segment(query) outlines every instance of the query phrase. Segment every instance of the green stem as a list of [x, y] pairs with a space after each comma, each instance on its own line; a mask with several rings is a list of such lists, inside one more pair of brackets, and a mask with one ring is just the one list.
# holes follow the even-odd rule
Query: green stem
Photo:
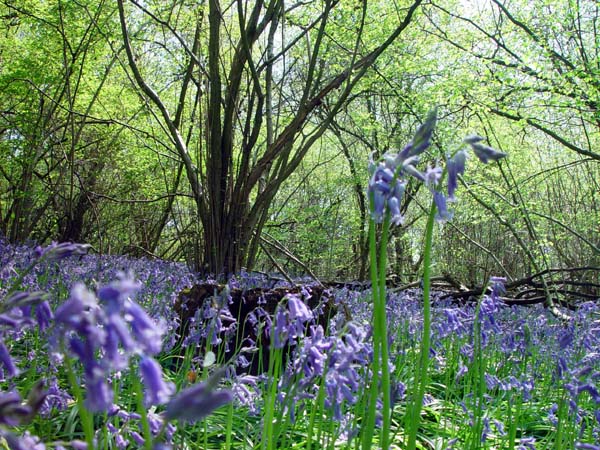
[[64, 360], [68, 378], [77, 402], [78, 412], [82, 425], [87, 446], [91, 449], [95, 448], [94, 445], [94, 431], [92, 418], [87, 409], [85, 408], [83, 395], [80, 387], [77, 381], [75, 373], [69, 357], [64, 351], [65, 356]]
[[277, 386], [279, 378], [279, 374], [281, 365], [282, 350], [273, 348], [274, 341], [272, 337], [271, 342], [270, 351], [269, 368], [267, 375], [270, 379], [270, 383], [265, 404], [265, 412], [263, 428], [263, 436], [264, 436], [262, 448], [269, 450], [273, 449], [275, 444], [273, 441], [274, 431], [274, 420], [275, 405], [277, 393]]
[[234, 407], [233, 402], [229, 405], [227, 418], [226, 439], [225, 448], [226, 450], [230, 450], [231, 449], [232, 433], [233, 411]]
[[416, 440], [420, 422], [420, 415], [426, 387], [428, 383], [428, 372], [430, 345], [431, 315], [431, 302], [430, 298], [431, 284], [431, 267], [433, 236], [433, 230], [435, 219], [436, 207], [435, 202], [432, 201], [428, 217], [426, 228], [424, 253], [423, 290], [423, 327], [418, 368], [418, 377], [416, 381], [417, 386], [411, 410], [410, 419], [410, 429], [407, 450], [416, 450]]
[[389, 236], [390, 222], [390, 212], [388, 211], [385, 217], [380, 245], [379, 264], [378, 297], [374, 306], [376, 328], [373, 332], [379, 334], [378, 343], [380, 347], [381, 359], [381, 385], [383, 405], [382, 414], [381, 447], [384, 450], [389, 449], [390, 421], [390, 412], [391, 408], [390, 389], [389, 357], [386, 308], [386, 277], [387, 255], [387, 245]]
[[485, 388], [485, 369], [483, 364], [482, 349], [481, 311], [481, 303], [484, 297], [483, 293], [478, 301], [475, 312], [473, 332], [473, 360], [474, 370], [472, 371], [475, 378], [474, 383], [476, 393], [474, 409], [475, 417], [472, 438], [472, 445], [474, 449], [480, 442], [483, 425], [482, 421], [483, 415], [483, 403]]
[[137, 410], [141, 417], [140, 422], [141, 420], [142, 429], [144, 440], [144, 450], [152, 450], [153, 444], [152, 436], [147, 416], [147, 411], [144, 402], [143, 392], [141, 384], [139, 378], [136, 373], [132, 369], [131, 373], [131, 377], [134, 390], [136, 396]]
[[[372, 443], [375, 425], [376, 413], [376, 404], [378, 393], [379, 355], [380, 346], [379, 345], [379, 335], [377, 332], [377, 324], [375, 322], [373, 332], [373, 359], [371, 367], [372, 375], [367, 413], [365, 422], [362, 427], [363, 432], [362, 439], [362, 446], [363, 450], [372, 448]], [[370, 265], [371, 287], [375, 306], [378, 302], [380, 291], [378, 283], [377, 254], [376, 229], [374, 221], [370, 218], [369, 223], [369, 245]], [[373, 202], [372, 197], [369, 201]]]

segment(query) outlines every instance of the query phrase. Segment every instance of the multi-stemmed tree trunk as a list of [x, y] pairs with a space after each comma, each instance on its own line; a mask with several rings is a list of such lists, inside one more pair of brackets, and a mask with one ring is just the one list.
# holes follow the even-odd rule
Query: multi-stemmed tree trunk
[[[294, 172], [310, 148], [324, 133], [335, 116], [348, 101], [350, 93], [372, 64], [400, 35], [409, 24], [422, 0], [407, 4], [405, 14], [381, 41], [368, 49], [362, 42], [365, 23], [369, 13], [366, 1], [352, 7], [337, 0], [321, 0], [319, 9], [302, 4], [287, 5], [283, 0], [245, 2], [240, 0], [223, 4], [217, 0], [208, 0], [197, 8], [192, 44], [185, 40], [190, 30], [178, 30], [171, 18], [180, 17], [171, 10], [164, 18], [140, 2], [132, 0], [135, 10], [126, 10], [123, 0], [118, 0], [121, 28], [130, 69], [142, 93], [159, 112], [159, 116], [183, 164], [203, 231], [203, 270], [214, 273], [231, 273], [253, 265], [262, 228], [268, 217], [269, 206], [282, 183]], [[138, 33], [129, 29], [129, 15], [142, 15], [170, 36], [165, 48], [176, 42], [188, 63], [179, 85], [179, 101], [172, 116], [166, 95], [162, 95], [145, 74], [135, 40]], [[328, 35], [332, 13], [343, 9], [356, 17], [354, 36], [350, 36], [344, 51], [335, 50], [337, 72], [328, 68], [329, 52], [336, 48]], [[198, 128], [188, 131], [198, 137], [192, 153], [182, 130], [184, 126], [183, 111], [190, 111], [188, 121], [198, 121]], [[319, 121], [313, 120], [315, 109], [324, 108], [325, 100], [328, 106]]]

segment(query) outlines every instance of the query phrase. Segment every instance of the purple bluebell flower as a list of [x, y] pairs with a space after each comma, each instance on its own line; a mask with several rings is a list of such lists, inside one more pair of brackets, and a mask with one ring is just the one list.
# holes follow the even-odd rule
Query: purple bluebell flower
[[0, 361], [7, 376], [11, 378], [16, 376], [19, 374], [19, 370], [14, 363], [10, 354], [4, 343], [0, 339]]
[[169, 382], [165, 382], [163, 378], [163, 373], [161, 368], [154, 358], [143, 356], [141, 359], [139, 367], [140, 371], [146, 390], [146, 398], [145, 400], [146, 406], [163, 404], [166, 403], [175, 391], [175, 385]]
[[413, 164], [414, 163], [404, 163], [401, 167], [401, 172], [411, 176], [416, 179], [422, 182], [425, 182], [426, 180], [425, 174], [418, 170]]
[[17, 291], [11, 294], [8, 298], [4, 299], [0, 305], [0, 311], [3, 312], [9, 311], [15, 308], [22, 308], [33, 305], [38, 304], [44, 301], [48, 298], [48, 294], [42, 291], [26, 292], [21, 291]]
[[3, 424], [11, 426], [16, 426], [27, 419], [31, 414], [31, 409], [28, 405], [24, 405], [20, 396], [17, 392], [12, 391], [10, 392], [0, 392], [0, 424]]
[[447, 206], [446, 197], [438, 191], [434, 191], [434, 201], [436, 205], [437, 210], [435, 218], [438, 222], [444, 222], [452, 219], [453, 215], [453, 212], [448, 210]]
[[232, 391], [225, 389], [217, 389], [218, 384], [223, 374], [223, 370], [218, 370], [210, 376], [208, 380], [204, 382], [196, 384], [180, 392], [166, 405], [165, 416], [166, 421], [170, 421], [175, 419], [188, 422], [199, 421], [211, 414], [214, 410], [231, 402], [233, 398]]
[[424, 175], [425, 179], [425, 184], [432, 189], [436, 187], [440, 181], [443, 173], [442, 168], [438, 166], [433, 167], [429, 166], [426, 171]]
[[50, 323], [54, 316], [52, 312], [49, 304], [47, 300], [44, 300], [37, 305], [35, 310], [36, 318], [40, 331], [43, 331], [49, 327]]
[[60, 324], [70, 327], [76, 330], [83, 330], [93, 321], [95, 322], [94, 314], [98, 307], [97, 300], [93, 293], [89, 291], [83, 283], [78, 283], [73, 286], [69, 299], [63, 303], [55, 310], [54, 315], [55, 321]]
[[435, 108], [430, 110], [425, 121], [417, 130], [411, 143], [405, 147], [400, 154], [403, 160], [419, 155], [429, 147], [437, 119], [437, 109]]
[[458, 185], [458, 176], [463, 175], [465, 170], [466, 155], [465, 151], [461, 149], [451, 158], [448, 158], [447, 161], [446, 166], [448, 174], [448, 188], [447, 186], [448, 200], [451, 201], [455, 201], [455, 195], [454, 195]]
[[491, 432], [491, 429], [490, 422], [489, 418], [485, 417], [483, 420], [483, 428], [481, 432], [480, 442], [484, 444], [487, 440], [487, 439]]
[[533, 437], [521, 437], [519, 441], [519, 445], [517, 446], [517, 450], [536, 450], [536, 446], [535, 445], [536, 439]]
[[278, 305], [275, 312], [274, 322], [274, 326], [271, 327], [272, 340], [274, 348], [279, 349], [283, 348], [288, 340], [289, 334], [288, 314], [286, 310], [280, 305]]
[[596, 444], [578, 442], [578, 443], [575, 444], [575, 449], [582, 450], [600, 450], [600, 445], [594, 445]]
[[465, 143], [471, 145], [478, 143], [484, 140], [484, 138], [478, 135], [472, 134], [467, 136], [463, 139], [464, 144]]
[[507, 432], [506, 434], [504, 423], [496, 419], [493, 420], [494, 424], [494, 425], [497, 431], [500, 436], [506, 436]]
[[153, 445], [152, 450], [171, 450], [173, 449], [172, 445], [165, 443], [153, 443]]
[[312, 319], [313, 317], [311, 310], [308, 307], [299, 297], [293, 294], [287, 294], [288, 304], [289, 316], [291, 320], [297, 320], [303, 322], [303, 323]]
[[112, 387], [109, 381], [103, 373], [88, 375], [90, 374], [86, 374], [86, 392], [85, 405], [88, 410], [94, 412], [101, 412], [109, 410], [113, 404], [113, 399], [114, 395]]
[[60, 342], [68, 342], [71, 352], [76, 355], [83, 366], [87, 390], [86, 405], [91, 411], [97, 412], [110, 410], [113, 400], [113, 391], [109, 382], [111, 373], [126, 367], [130, 358], [137, 355], [142, 355], [142, 374], [148, 384], [148, 398], [153, 402], [164, 403], [167, 399], [167, 385], [159, 385], [157, 378], [152, 376], [151, 372], [153, 368], [145, 357], [154, 355], [161, 350], [164, 327], [152, 321], [145, 310], [130, 298], [140, 289], [140, 284], [120, 273], [117, 280], [99, 288], [97, 296], [81, 284], [74, 285], [70, 298], [55, 311], [55, 320], [58, 326], [57, 333]]
[[131, 431], [130, 434], [131, 437], [137, 445], [141, 448], [145, 445], [145, 440], [138, 431]]
[[56, 261], [76, 255], [81, 256], [87, 254], [87, 253], [91, 246], [87, 244], [80, 244], [67, 242], [61, 243], [54, 242], [45, 248], [39, 246], [35, 248], [34, 255], [39, 258], [43, 258], [48, 261]]
[[6, 441], [6, 443], [11, 450], [46, 450], [45, 444], [41, 441], [39, 437], [31, 435], [27, 430], [24, 435], [20, 437], [18, 437], [14, 434], [6, 430], [0, 430], [0, 434]]
[[29, 423], [37, 413], [44, 402], [46, 394], [43, 381], [38, 381], [31, 389], [28, 395], [26, 402], [23, 402], [19, 393], [13, 391], [7, 392], [0, 392], [0, 424], [11, 426], [15, 426]]
[[403, 222], [403, 218], [400, 211], [400, 206], [399, 201], [397, 197], [391, 197], [388, 201], [388, 205], [391, 215], [391, 223], [394, 225], [401, 225]]
[[479, 142], [475, 142], [470, 144], [473, 151], [478, 158], [482, 163], [486, 164], [490, 161], [496, 162], [503, 158], [507, 156], [507, 154], [494, 149], [495, 148], [490, 147]]
[[40, 409], [40, 414], [45, 417], [50, 416], [53, 410], [62, 411], [66, 410], [68, 406], [73, 400], [72, 396], [65, 390], [60, 387], [56, 378], [55, 377], [48, 381], [48, 388], [46, 394], [45, 400]]
[[111, 422], [107, 422], [106, 426], [108, 430], [114, 437], [114, 441], [117, 449], [121, 450], [125, 450], [129, 445], [129, 441], [125, 439], [122, 431], [117, 429]]

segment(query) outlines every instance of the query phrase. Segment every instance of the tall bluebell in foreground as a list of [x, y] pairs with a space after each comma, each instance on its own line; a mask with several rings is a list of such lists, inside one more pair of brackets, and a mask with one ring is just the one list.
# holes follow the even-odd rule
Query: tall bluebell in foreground
[[[371, 387], [368, 412], [363, 431], [363, 448], [371, 448], [376, 415], [377, 399], [381, 391], [383, 407], [382, 415], [381, 448], [388, 449], [389, 443], [391, 404], [390, 397], [390, 375], [386, 310], [386, 251], [390, 225], [402, 225], [401, 204], [407, 180], [411, 177], [425, 184], [432, 194], [432, 199], [426, 229], [424, 256], [423, 291], [423, 331], [417, 375], [412, 404], [407, 413], [407, 425], [409, 429], [408, 449], [416, 449], [416, 436], [419, 425], [421, 408], [427, 382], [430, 346], [431, 315], [430, 310], [430, 273], [433, 226], [435, 221], [449, 221], [454, 213], [448, 209], [448, 201], [454, 201], [459, 177], [465, 172], [466, 150], [470, 147], [480, 161], [484, 163], [499, 160], [507, 155], [482, 143], [483, 137], [473, 135], [465, 138], [460, 148], [454, 154], [447, 156], [445, 169], [438, 167], [429, 167], [423, 172], [418, 167], [421, 155], [430, 147], [437, 114], [435, 109], [430, 111], [423, 125], [419, 127], [411, 142], [396, 154], [385, 154], [379, 162], [371, 160], [369, 166], [370, 180], [368, 186], [368, 194], [370, 209], [369, 233], [372, 289], [373, 295], [373, 355]], [[376, 224], [382, 224], [381, 239], [377, 248]], [[444, 175], [447, 175], [447, 185], [443, 187]]]

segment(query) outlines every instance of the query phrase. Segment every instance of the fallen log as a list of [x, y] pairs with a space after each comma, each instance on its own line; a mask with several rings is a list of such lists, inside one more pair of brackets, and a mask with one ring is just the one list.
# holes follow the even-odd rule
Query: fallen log
[[[312, 325], [321, 325], [324, 330], [328, 330], [332, 317], [340, 310], [329, 290], [320, 285], [305, 287], [281, 287], [269, 289], [258, 288], [248, 289], [231, 289], [226, 285], [214, 283], [202, 283], [183, 290], [179, 293], [175, 303], [175, 310], [180, 319], [179, 329], [180, 345], [193, 339], [192, 333], [204, 333], [195, 340], [201, 352], [209, 347], [217, 356], [217, 363], [226, 364], [231, 363], [236, 364], [236, 371], [257, 374], [265, 372], [269, 366], [269, 358], [271, 339], [270, 335], [272, 319], [278, 305], [285, 306], [286, 298], [291, 295], [301, 298], [313, 313]], [[342, 305], [345, 320], [349, 320], [349, 311]], [[283, 350], [284, 357], [290, 350], [289, 342]], [[218, 323], [219, 330], [212, 331], [210, 327]]]

